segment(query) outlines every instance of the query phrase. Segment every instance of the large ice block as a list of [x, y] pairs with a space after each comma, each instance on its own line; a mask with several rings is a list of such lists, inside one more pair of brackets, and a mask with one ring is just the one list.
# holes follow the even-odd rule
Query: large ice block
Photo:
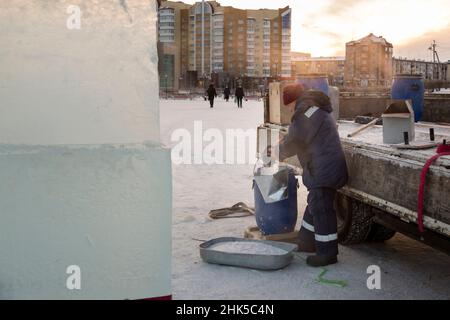
[[[17, 146], [0, 145], [0, 299], [140, 299], [170, 295], [171, 226], [171, 178], [169, 150], [145, 145], [112, 145], [77, 147], [65, 146], [58, 147]], [[70, 275], [65, 272], [72, 264], [81, 268], [81, 290], [69, 290], [65, 284]]]
[[[156, 43], [157, 2], [152, 0], [72, 0], [9, 0], [0, 2], [0, 286], [0, 299], [141, 299], [171, 296], [171, 170], [170, 151], [160, 146], [159, 127], [159, 96]], [[67, 28], [67, 21], [73, 13], [73, 5], [80, 7], [82, 29]], [[79, 274], [71, 266], [79, 267], [81, 287], [67, 285]]]

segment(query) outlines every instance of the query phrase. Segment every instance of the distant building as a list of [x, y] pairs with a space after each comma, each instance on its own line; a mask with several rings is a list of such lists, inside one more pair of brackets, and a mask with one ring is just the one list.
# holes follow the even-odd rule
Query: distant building
[[442, 63], [434, 62], [419, 60], [406, 59], [398, 58], [393, 58], [393, 66], [394, 74], [422, 74], [425, 80], [438, 80], [447, 81], [448, 75], [448, 63]]
[[272, 77], [291, 77], [291, 9], [288, 7], [276, 10], [263, 9], [259, 10], [245, 10], [221, 6], [219, 2], [213, 1], [198, 2], [192, 5], [170, 1], [163, 1], [160, 9], [159, 20], [159, 36], [162, 47], [161, 87], [177, 90], [181, 88], [190, 88], [199, 80], [214, 81], [219, 87], [238, 77], [243, 78], [260, 79]]
[[328, 75], [330, 84], [332, 85], [341, 86], [344, 84], [345, 57], [320, 57], [294, 56], [293, 54], [292, 61], [292, 67], [293, 77], [302, 74], [324, 74]]
[[346, 57], [344, 81], [346, 87], [387, 87], [391, 85], [393, 73], [393, 45], [387, 41], [382, 37], [378, 37], [371, 34], [357, 41], [352, 41], [346, 44]]
[[311, 58], [311, 54], [310, 53], [296, 52], [292, 51], [294, 52], [291, 52], [291, 56], [292, 60], [297, 60], [307, 58]]
[[159, 66], [160, 78], [160, 87], [165, 89], [178, 90], [179, 86], [179, 82], [181, 75], [186, 73], [187, 69], [187, 52], [189, 48], [187, 43], [188, 31], [185, 27], [187, 23], [186, 19], [191, 6], [180, 2], [175, 2], [168, 6], [163, 2], [159, 10], [158, 25], [160, 48]]
[[449, 83], [450, 81], [450, 60], [448, 60], [447, 65], [447, 79], [446, 79]]

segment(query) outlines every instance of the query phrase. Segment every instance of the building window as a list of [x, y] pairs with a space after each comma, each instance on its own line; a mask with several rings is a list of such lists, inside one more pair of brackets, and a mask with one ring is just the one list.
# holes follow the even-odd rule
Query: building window
[[174, 42], [174, 36], [161, 36], [160, 38], [160, 42], [168, 43], [169, 42]]

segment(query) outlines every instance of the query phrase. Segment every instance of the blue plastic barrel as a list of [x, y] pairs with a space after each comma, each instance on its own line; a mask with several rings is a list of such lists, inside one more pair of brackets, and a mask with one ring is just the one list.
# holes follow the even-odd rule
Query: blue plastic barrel
[[405, 100], [412, 100], [415, 117], [416, 122], [421, 120], [422, 118], [424, 106], [424, 96], [425, 90], [424, 83], [422, 75], [398, 75], [394, 77], [394, 81], [392, 87], [392, 91], [391, 95], [392, 99]]
[[288, 178], [288, 198], [279, 202], [271, 203], [266, 203], [257, 184], [254, 182], [255, 212], [256, 222], [263, 235], [271, 235], [289, 233], [294, 231], [297, 221], [298, 216], [297, 199], [297, 195], [298, 181], [293, 171], [289, 169]]
[[297, 79], [297, 82], [303, 85], [306, 90], [317, 90], [322, 92], [326, 94], [327, 95], [329, 94], [329, 90], [328, 75], [312, 74], [310, 75], [299, 75]]

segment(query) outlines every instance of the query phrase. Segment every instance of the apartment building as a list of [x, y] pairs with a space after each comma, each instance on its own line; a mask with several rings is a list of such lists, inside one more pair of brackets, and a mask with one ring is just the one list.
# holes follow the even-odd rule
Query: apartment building
[[344, 83], [345, 57], [312, 57], [309, 55], [294, 54], [292, 60], [292, 75], [295, 76], [302, 74], [302, 75], [315, 74], [323, 74], [327, 75], [329, 79], [329, 83], [336, 86], [342, 86]]
[[181, 2], [163, 1], [160, 10], [159, 19], [159, 36], [162, 44], [161, 55], [161, 87], [176, 90], [204, 84], [212, 80], [219, 86], [233, 83], [234, 79], [239, 78], [244, 79], [244, 83], [253, 82], [271, 77], [291, 77], [291, 9], [288, 7], [276, 10], [263, 9], [259, 10], [249, 10], [239, 9], [228, 6], [221, 6], [219, 2], [213, 1], [198, 2], [192, 5], [185, 4]]
[[160, 87], [164, 89], [174, 90], [178, 90], [180, 79], [180, 75], [186, 73], [188, 62], [184, 53], [188, 50], [188, 45], [187, 41], [188, 35], [188, 30], [181, 27], [186, 24], [186, 18], [189, 17], [188, 13], [190, 6], [181, 2], [175, 2], [170, 6], [165, 6], [163, 2], [159, 10], [158, 17], [159, 47], [159, 61]]
[[377, 37], [373, 33], [361, 39], [346, 44], [346, 57], [344, 81], [347, 87], [388, 87], [392, 84], [393, 69], [393, 45], [387, 41], [382, 37]]

